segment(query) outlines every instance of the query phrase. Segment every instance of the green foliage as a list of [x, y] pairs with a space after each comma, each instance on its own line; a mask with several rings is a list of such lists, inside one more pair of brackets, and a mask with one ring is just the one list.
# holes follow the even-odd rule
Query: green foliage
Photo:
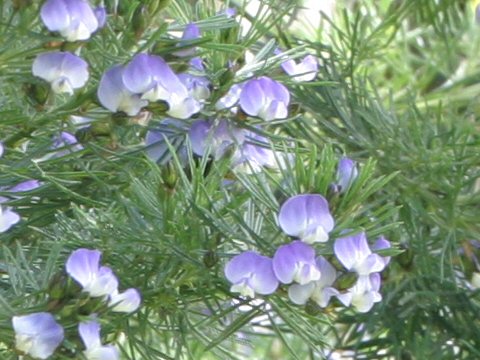
[[[480, 338], [478, 290], [473, 290], [468, 282], [478, 269], [469, 240], [480, 239], [478, 220], [480, 152], [478, 117], [480, 30], [468, 5], [459, 0], [338, 2], [336, 12], [315, 39], [303, 40], [287, 27], [299, 5], [295, 1], [263, 0], [255, 13], [242, 1], [133, 0], [105, 1], [109, 15], [107, 25], [86, 43], [67, 43], [44, 28], [39, 18], [39, 3], [19, 0], [0, 3], [0, 138], [7, 150], [0, 162], [0, 195], [10, 195], [5, 188], [29, 178], [41, 181], [43, 186], [10, 199], [9, 204], [22, 216], [22, 222], [0, 236], [0, 358], [16, 359], [11, 316], [41, 311], [62, 312], [86, 299], [54, 293], [65, 286], [64, 264], [71, 251], [82, 247], [102, 250], [102, 261], [116, 271], [123, 288], [138, 287], [143, 297], [142, 308], [131, 316], [104, 315], [104, 341], [117, 343], [124, 359], [313, 359], [341, 353], [360, 359], [470, 359], [479, 357]], [[178, 42], [168, 32], [180, 31], [192, 20], [202, 29], [202, 37], [185, 45], [198, 47], [213, 86], [212, 102], [206, 105], [205, 115], [218, 116], [213, 104], [234, 84], [254, 75], [270, 74], [287, 84], [293, 98], [289, 119], [263, 124], [258, 120], [237, 124], [251, 129], [265, 124], [261, 134], [272, 140], [272, 147], [295, 158], [281, 167], [251, 174], [231, 169], [229, 155], [215, 161], [194, 156], [188, 143], [186, 164], [177, 155], [178, 143], [169, 144], [169, 163], [155, 164], [145, 154], [144, 135], [165, 117], [164, 109], [154, 108], [148, 126], [141, 119], [109, 114], [99, 103], [95, 92], [102, 73], [116, 63], [126, 64], [134, 54], [147, 51], [163, 56], [178, 71], [186, 65], [171, 55]], [[335, 240], [344, 231], [365, 230], [371, 239], [384, 234], [395, 247], [380, 254], [394, 256], [382, 280], [383, 301], [365, 315], [334, 304], [325, 309], [291, 304], [284, 287], [272, 295], [246, 299], [231, 292], [222, 270], [227, 261], [244, 250], [255, 250], [271, 257], [278, 246], [289, 241], [276, 224], [279, 207], [288, 197], [302, 193], [318, 193], [327, 196], [336, 225], [330, 239]], [[46, 83], [30, 74], [35, 55], [52, 49], [78, 51], [91, 66], [88, 85], [70, 97], [53, 94]], [[288, 58], [297, 59], [314, 52], [321, 62], [320, 73], [313, 83], [296, 83], [278, 70], [282, 59], [273, 52], [281, 44]], [[344, 154], [361, 163], [358, 177], [345, 194], [332, 193], [338, 159]], [[80, 356], [82, 346], [74, 331], [84, 314], [61, 314], [69, 338], [57, 360]], [[51, 140], [62, 131], [75, 132], [84, 150], [52, 158]], [[72, 115], [90, 117], [94, 122], [88, 130], [79, 130], [69, 121]], [[316, 247], [317, 252], [329, 257], [333, 252], [332, 241]], [[218, 14], [227, 6], [237, 7], [237, 19]], [[254, 52], [254, 59], [239, 71], [248, 51]], [[242, 36], [238, 18], [252, 27]], [[235, 69], [225, 67], [228, 60], [238, 63]]]

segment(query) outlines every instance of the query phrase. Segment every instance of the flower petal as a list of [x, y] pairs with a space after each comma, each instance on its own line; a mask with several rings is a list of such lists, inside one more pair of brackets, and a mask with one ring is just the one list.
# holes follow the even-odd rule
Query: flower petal
[[87, 349], [101, 346], [100, 333], [100, 329], [101, 329], [100, 325], [97, 321], [91, 320], [92, 321], [84, 322], [80, 323], [78, 327], [79, 334], [84, 344]]
[[360, 262], [367, 258], [371, 253], [371, 251], [368, 245], [366, 236], [364, 232], [359, 233], [348, 237], [339, 238], [335, 241], [334, 248], [334, 252], [338, 260], [344, 265], [346, 269], [351, 270]]
[[93, 278], [95, 278], [98, 274], [101, 255], [101, 252], [97, 250], [82, 249], [78, 249], [73, 252], [69, 257], [66, 263], [66, 269], [67, 273], [83, 287], [89, 285]]
[[288, 292], [289, 299], [294, 303], [298, 305], [302, 305], [306, 304], [308, 300], [311, 296], [312, 295], [315, 288], [315, 286], [313, 282], [304, 285], [296, 284], [290, 285]]
[[112, 311], [117, 312], [131, 313], [135, 311], [139, 308], [141, 302], [141, 298], [140, 294], [138, 290], [131, 287], [122, 293], [115, 293], [110, 296], [109, 306], [112, 306]]

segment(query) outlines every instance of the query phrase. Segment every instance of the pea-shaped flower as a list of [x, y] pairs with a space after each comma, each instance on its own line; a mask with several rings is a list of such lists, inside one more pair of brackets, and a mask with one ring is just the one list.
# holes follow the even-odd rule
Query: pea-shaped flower
[[322, 242], [326, 242], [329, 238], [328, 234], [334, 227], [334, 220], [330, 213], [328, 202], [323, 196], [316, 194], [303, 194], [291, 197], [281, 207], [278, 218], [281, 229], [287, 234], [291, 236], [297, 237], [301, 240], [307, 243]]
[[312, 55], [308, 55], [298, 63], [292, 59], [286, 61], [281, 64], [282, 69], [289, 75], [291, 76], [293, 81], [300, 82], [305, 82], [313, 80], [316, 76], [318, 72], [318, 63], [316, 58]]
[[126, 87], [123, 81], [124, 68], [120, 65], [118, 65], [113, 67], [104, 73], [100, 81], [98, 88], [97, 95], [100, 102], [104, 107], [113, 112], [122, 111], [130, 116], [134, 116], [138, 114], [142, 108], [148, 104], [147, 100], [142, 100], [140, 96]]
[[137, 54], [130, 63], [126, 65], [123, 75], [123, 82], [127, 89], [133, 93], [140, 94], [143, 100], [154, 101], [161, 100], [167, 102], [169, 109], [166, 113], [173, 117], [183, 119], [188, 118], [196, 112], [200, 111], [201, 107], [198, 101], [190, 95], [187, 88], [162, 58], [158, 56], [146, 54]]
[[[180, 42], [176, 45], [179, 47], [183, 47], [188, 45], [188, 41], [195, 40], [201, 37], [201, 33], [199, 28], [195, 23], [187, 24], [183, 33]], [[180, 57], [184, 57], [193, 56], [196, 51], [196, 47], [189, 47], [176, 51], [173, 55]]]
[[280, 83], [267, 77], [264, 76], [257, 79], [252, 79], [246, 82], [243, 87], [240, 94], [239, 101], [240, 106], [244, 112], [251, 116], [262, 118], [264, 120], [268, 121], [276, 119], [285, 119], [288, 115], [288, 107], [290, 99], [290, 95], [286, 87]]
[[58, 324], [50, 313], [44, 312], [40, 312], [27, 315], [12, 317], [12, 323], [15, 334], [15, 347], [20, 351], [36, 359], [46, 359], [50, 357], [63, 340], [64, 336], [64, 331], [61, 325]]
[[167, 141], [176, 149], [176, 153], [179, 159], [182, 164], [187, 164], [188, 160], [187, 148], [184, 145], [186, 133], [188, 131], [185, 122], [175, 119], [167, 118], [163, 120], [156, 126], [148, 131], [145, 138], [146, 152], [149, 157], [154, 161], [162, 165], [166, 163], [172, 158], [168, 148]]
[[265, 295], [272, 294], [278, 288], [278, 281], [274, 273], [272, 266], [272, 260], [269, 258], [258, 254], [252, 251], [247, 251], [234, 257], [225, 265], [225, 277], [232, 283], [231, 290], [233, 292], [237, 292], [245, 296], [254, 297], [255, 293]]
[[38, 55], [33, 63], [32, 70], [33, 75], [42, 78], [51, 84], [52, 90], [56, 93], [64, 93], [73, 94], [74, 89], [77, 89], [83, 87], [89, 78], [88, 65], [84, 60], [79, 57], [68, 52], [51, 52]]
[[112, 270], [110, 268], [100, 265], [101, 252], [97, 250], [79, 249], [73, 252], [69, 257], [66, 263], [66, 270], [69, 275], [82, 286], [83, 290], [93, 297], [99, 297], [113, 294], [117, 289], [118, 285], [118, 281]]
[[372, 252], [367, 242], [367, 238], [364, 232], [360, 232], [360, 233], [350, 236], [339, 238], [334, 242], [334, 252], [337, 258], [344, 266], [347, 270], [355, 272], [360, 276], [364, 276], [379, 272], [383, 270], [386, 264], [386, 260], [379, 255]]
[[342, 157], [338, 164], [336, 177], [338, 182], [336, 184], [339, 188], [339, 192], [344, 192], [350, 187], [353, 182], [358, 176], [358, 171], [357, 167], [356, 162], [346, 157]]
[[379, 273], [373, 273], [369, 275], [360, 276], [354, 286], [345, 293], [337, 295], [337, 298], [346, 306], [353, 305], [358, 311], [363, 313], [367, 312], [372, 308], [374, 304], [381, 301], [382, 297], [379, 291], [381, 283], [381, 278]]
[[131, 288], [121, 293], [114, 291], [110, 296], [108, 305], [112, 307], [112, 311], [116, 312], [120, 312], [129, 313], [136, 311], [139, 307], [141, 302], [141, 297], [139, 291], [133, 288]]
[[279, 281], [285, 284], [289, 284], [295, 282], [303, 285], [313, 281], [319, 280], [321, 275], [320, 270], [317, 265], [315, 258], [315, 252], [313, 248], [301, 241], [297, 241], [292, 241], [292, 243], [280, 246], [275, 253], [273, 259], [273, 269], [276, 276]]
[[118, 350], [115, 346], [111, 345], [104, 346], [101, 342], [100, 335], [100, 324], [94, 320], [86, 322], [79, 323], [78, 330], [81, 338], [86, 348], [83, 353], [87, 360], [119, 360], [119, 354]]
[[104, 24], [105, 15], [104, 10], [100, 10], [94, 11], [88, 1], [82, 0], [47, 0], [44, 4], [41, 9], [40, 15], [45, 26], [51, 31], [57, 31], [69, 41], [85, 40], [90, 38], [91, 34]]
[[[20, 220], [20, 216], [10, 208], [0, 205], [0, 233], [6, 232], [8, 230], [14, 225], [17, 224]], [[3, 202], [2, 199], [8, 200], [7, 199], [0, 197], [0, 203]]]
[[339, 291], [331, 286], [336, 281], [336, 272], [332, 265], [323, 257], [319, 256], [316, 261], [317, 262], [317, 266], [321, 274], [319, 280], [302, 285], [298, 284], [294, 284], [290, 286], [288, 292], [290, 300], [296, 304], [301, 305], [305, 304], [310, 299], [316, 302], [320, 307], [327, 307], [331, 297], [339, 294]]

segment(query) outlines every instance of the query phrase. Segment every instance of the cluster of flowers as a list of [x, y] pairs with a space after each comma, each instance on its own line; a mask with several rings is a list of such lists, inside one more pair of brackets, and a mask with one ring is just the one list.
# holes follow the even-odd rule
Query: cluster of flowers
[[[335, 222], [330, 212], [327, 200], [319, 194], [302, 194], [289, 198], [281, 207], [278, 216], [278, 223], [284, 233], [297, 239], [290, 243], [279, 246], [272, 259], [252, 251], [247, 251], [232, 258], [225, 266], [225, 276], [232, 284], [231, 291], [246, 296], [253, 297], [255, 293], [266, 295], [274, 293], [280, 283], [289, 285], [288, 292], [290, 300], [296, 304], [303, 305], [310, 299], [322, 307], [327, 306], [334, 295], [346, 306], [352, 305], [360, 312], [368, 312], [374, 304], [382, 299], [379, 291], [381, 283], [380, 273], [388, 263], [390, 258], [381, 256], [371, 251], [389, 248], [391, 244], [381, 236], [370, 249], [365, 232], [362, 232], [337, 238], [333, 245], [333, 252], [337, 260], [345, 268], [346, 272], [356, 273], [356, 283], [351, 287], [342, 291], [333, 286], [344, 271], [340, 272], [323, 256], [315, 257], [315, 249], [310, 245], [317, 242], [326, 243], [329, 239], [329, 234], [334, 228]], [[350, 159], [342, 159], [337, 173], [339, 182], [335, 185], [344, 190], [348, 188], [356, 175], [354, 164]]]
[[[97, 250], [79, 249], [71, 254], [66, 263], [66, 272], [82, 287], [83, 291], [91, 297], [99, 297], [105, 300], [110, 310], [114, 312], [132, 313], [139, 308], [141, 301], [140, 293], [135, 289], [131, 288], [122, 293], [118, 293], [118, 279], [109, 267], [100, 266], [101, 253]], [[53, 315], [47, 312], [40, 312], [12, 317], [12, 323], [15, 333], [15, 345], [18, 350], [36, 359], [47, 359], [52, 355], [64, 339], [64, 329], [55, 319]], [[119, 360], [119, 351], [114, 345], [101, 345], [100, 334], [100, 325], [94, 313], [87, 321], [79, 322], [78, 331], [85, 348], [83, 352], [84, 357], [89, 360]]]

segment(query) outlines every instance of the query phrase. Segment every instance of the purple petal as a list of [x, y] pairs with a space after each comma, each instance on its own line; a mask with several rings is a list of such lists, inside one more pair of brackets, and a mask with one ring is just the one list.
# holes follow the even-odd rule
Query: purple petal
[[211, 122], [204, 120], [197, 120], [192, 124], [188, 133], [189, 138], [191, 143], [193, 152], [197, 155], [202, 156], [204, 155], [206, 148], [205, 142], [209, 135], [209, 132], [212, 126]]
[[4, 152], [4, 147], [3, 143], [0, 142], [0, 158], [3, 156]]
[[282, 206], [279, 212], [279, 225], [285, 233], [291, 236], [299, 237], [303, 240], [311, 243], [318, 241], [323, 242], [328, 240], [328, 233], [334, 228], [334, 220], [330, 213], [327, 200], [323, 196], [316, 194], [304, 194], [289, 198]]
[[244, 85], [242, 84], [235, 84], [229, 89], [228, 93], [217, 101], [216, 105], [215, 105], [217, 110], [227, 109], [232, 107], [233, 106], [238, 102]]
[[357, 234], [350, 236], [337, 239], [334, 245], [334, 252], [338, 260], [344, 265], [346, 269], [350, 270], [354, 268], [360, 262], [367, 258], [371, 253], [371, 251], [368, 245], [366, 236], [364, 232], [362, 232]]
[[98, 28], [98, 21], [91, 6], [87, 1], [81, 0], [64, 0], [71, 20], [69, 28], [64, 29], [60, 29], [60, 33], [67, 38], [68, 41], [87, 40]]
[[283, 283], [288, 284], [295, 281], [301, 284], [305, 284], [309, 282], [320, 278], [320, 272], [316, 266], [314, 249], [310, 246], [298, 240], [289, 244], [283, 245], [278, 248], [273, 258], [273, 269], [278, 280]]
[[270, 258], [262, 256], [262, 257], [258, 259], [255, 268], [255, 274], [250, 282], [255, 292], [262, 295], [266, 295], [271, 294], [275, 292], [279, 284], [272, 267], [272, 261]]
[[[387, 249], [391, 248], [391, 243], [386, 239], [382, 236], [381, 237], [377, 239], [377, 240], [372, 247], [372, 250], [377, 251], [375, 250], [380, 250]], [[390, 256], [386, 256], [388, 257], [383, 257], [384, 263], [385, 261], [385, 267], [390, 262], [391, 258]]]
[[9, 192], [27, 192], [35, 189], [41, 186], [42, 185], [40, 181], [36, 180], [27, 180], [22, 182], [21, 182], [14, 186], [8, 189]]
[[204, 72], [205, 70], [203, 63], [203, 60], [199, 57], [194, 57], [196, 58], [192, 58], [189, 62], [189, 64], [191, 67], [193, 69], [200, 72]]
[[14, 225], [19, 222], [21, 218], [20, 217], [17, 213], [8, 208], [2, 207], [0, 204], [0, 233], [6, 232], [9, 229]]
[[100, 29], [104, 27], [106, 23], [107, 16], [106, 9], [104, 6], [99, 6], [94, 9], [94, 14], [97, 20], [98, 24], [98, 29]]
[[87, 349], [92, 348], [99, 347], [101, 346], [100, 333], [100, 329], [101, 329], [100, 325], [97, 321], [91, 320], [93, 321], [84, 322], [80, 323], [78, 327], [79, 334], [84, 344]]
[[[147, 132], [145, 140], [147, 154], [153, 161], [157, 162], [164, 163], [169, 156], [168, 147], [166, 141], [167, 140], [175, 147], [175, 140], [180, 137], [184, 139], [187, 129], [184, 122], [174, 119], [166, 118], [159, 123], [157, 127]], [[185, 148], [181, 146], [177, 154], [182, 162], [185, 158]]]
[[272, 100], [274, 100], [285, 103], [287, 106], [290, 100], [290, 95], [286, 87], [282, 84], [270, 78], [264, 76], [257, 79], [266, 96]]
[[243, 87], [240, 95], [240, 99], [239, 103], [243, 111], [249, 115], [253, 116], [257, 116], [262, 110], [265, 106], [267, 100], [264, 94], [264, 92], [260, 84], [259, 80], [254, 79], [247, 82]]
[[131, 288], [122, 293], [115, 293], [110, 296], [109, 306], [112, 306], [112, 311], [117, 312], [131, 313], [137, 310], [141, 303], [141, 297], [139, 291], [133, 288]]
[[118, 64], [103, 74], [98, 88], [97, 95], [102, 105], [112, 112], [123, 111], [130, 116], [134, 116], [138, 114], [142, 107], [146, 106], [148, 102], [142, 99], [137, 95], [128, 90], [125, 86], [122, 79], [123, 75], [123, 67]]
[[317, 281], [318, 286], [323, 287], [331, 286], [335, 281], [336, 279], [336, 271], [334, 267], [322, 256], [318, 256], [316, 260], [318, 269], [320, 270], [321, 276], [319, 281]]
[[342, 157], [339, 162], [337, 170], [337, 183], [340, 187], [340, 191], [346, 191], [358, 175], [358, 171], [356, 166], [356, 162], [346, 157]]
[[92, 280], [98, 276], [100, 264], [101, 252], [97, 250], [82, 249], [78, 249], [73, 252], [69, 257], [66, 263], [66, 272], [83, 287], [88, 286]]
[[188, 119], [194, 114], [200, 111], [202, 107], [198, 101], [192, 97], [188, 97], [181, 99], [177, 97], [171, 97], [168, 101], [169, 109], [167, 112], [167, 114], [175, 118], [182, 119]]
[[257, 262], [262, 256], [252, 251], [247, 251], [232, 258], [226, 265], [224, 270], [225, 276], [231, 283], [236, 283], [240, 281], [251, 274], [255, 268]]
[[282, 63], [281, 66], [288, 75], [292, 76], [294, 81], [300, 82], [313, 80], [316, 76], [318, 71], [318, 62], [316, 58], [312, 55], [308, 55], [297, 64], [294, 60], [288, 60]]
[[50, 357], [63, 340], [64, 336], [64, 330], [55, 320], [51, 313], [42, 312], [25, 315], [12, 317], [12, 323], [16, 338], [16, 348], [21, 351], [28, 354], [34, 358], [42, 359], [46, 359]]
[[62, 30], [66, 28], [70, 25], [70, 17], [66, 6], [63, 0], [49, 0], [44, 3], [41, 9], [40, 15], [43, 22], [47, 28], [51, 31], [58, 31]]
[[288, 109], [285, 103], [277, 101], [278, 100], [272, 100], [269, 105], [263, 109], [262, 110], [258, 115], [263, 119], [266, 121], [270, 121], [276, 119], [283, 119], [287, 117], [288, 115]]
[[[187, 24], [183, 33], [181, 41], [178, 44], [178, 46], [183, 46], [185, 42], [185, 41], [189, 41], [194, 40], [200, 38], [201, 34], [200, 30], [198, 26], [192, 23], [188, 24], [188, 26]], [[196, 49], [196, 47], [190, 47], [192, 48], [188, 48], [180, 50], [174, 52], [174, 55], [180, 57], [186, 57], [195, 55]]]

